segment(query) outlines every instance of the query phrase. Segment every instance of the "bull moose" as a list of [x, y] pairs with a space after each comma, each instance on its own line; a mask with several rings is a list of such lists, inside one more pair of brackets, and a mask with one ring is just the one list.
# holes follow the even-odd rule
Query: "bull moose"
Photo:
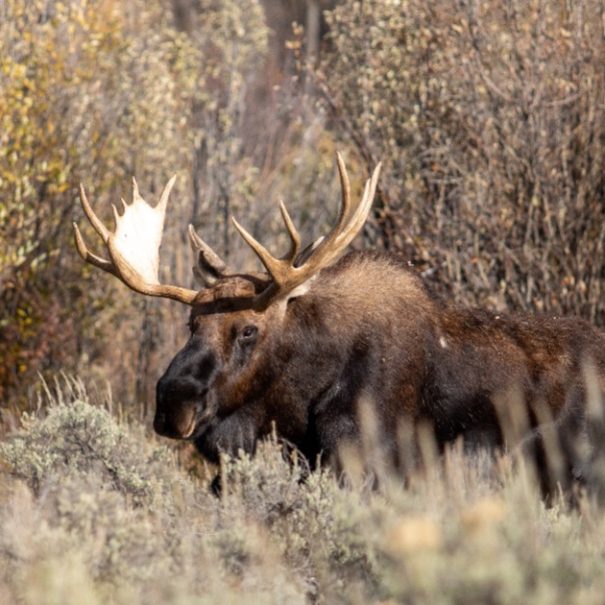
[[368, 218], [381, 167], [377, 165], [358, 203], [352, 201], [348, 176], [341, 155], [336, 156], [343, 198], [335, 228], [301, 252], [301, 239], [283, 203], [279, 207], [291, 244], [286, 256], [276, 258], [233, 218], [234, 227], [262, 262], [265, 272], [239, 273], [230, 269], [190, 226], [189, 237], [196, 256], [195, 273], [205, 286], [200, 291], [158, 282], [159, 251], [167, 202], [175, 177], [168, 182], [155, 208], [144, 202], [133, 180], [133, 201], [120, 214], [114, 206], [115, 230], [110, 232], [94, 213], [81, 186], [80, 197], [83, 210], [106, 246], [106, 259], [90, 252], [74, 222], [77, 249], [84, 260], [115, 276], [138, 293], [181, 301], [191, 307], [189, 340], [175, 356], [158, 383], [154, 431], [170, 438], [192, 440], [203, 455], [216, 462], [220, 452], [254, 452], [257, 441], [273, 429], [311, 461], [336, 459], [341, 445], [361, 440], [359, 406], [361, 402], [373, 409], [382, 448], [397, 460], [400, 427], [430, 423], [440, 447], [461, 436], [470, 443], [504, 444], [497, 400], [513, 390], [523, 399], [528, 425], [528, 441], [543, 473], [547, 473], [542, 433], [547, 425], [559, 435], [564, 471], [557, 479], [567, 484], [583, 473], [574, 443], [588, 432], [588, 408], [584, 364], [589, 361], [599, 384], [605, 373], [605, 336], [583, 320], [497, 314], [490, 311], [464, 308], [435, 296], [415, 271], [393, 255], [375, 252], [345, 252]]

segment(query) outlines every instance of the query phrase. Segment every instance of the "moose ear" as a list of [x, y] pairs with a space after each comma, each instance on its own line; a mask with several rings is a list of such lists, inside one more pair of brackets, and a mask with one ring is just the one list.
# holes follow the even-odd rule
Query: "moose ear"
[[225, 276], [228, 272], [228, 268], [226, 264], [198, 234], [191, 223], [188, 228], [188, 232], [190, 244], [195, 256], [195, 263], [192, 268], [194, 276], [200, 284], [204, 287], [212, 286], [220, 278]]
[[212, 268], [206, 261], [202, 252], [195, 252], [195, 261], [192, 267], [193, 274], [196, 281], [201, 287], [210, 287], [214, 285], [221, 276], [221, 275]]
[[315, 279], [315, 276], [310, 279], [302, 284], [298, 286], [292, 291], [284, 298], [275, 302], [275, 303], [280, 309], [281, 313], [285, 315], [286, 311], [291, 304], [295, 303], [305, 296], [310, 289], [312, 284]]

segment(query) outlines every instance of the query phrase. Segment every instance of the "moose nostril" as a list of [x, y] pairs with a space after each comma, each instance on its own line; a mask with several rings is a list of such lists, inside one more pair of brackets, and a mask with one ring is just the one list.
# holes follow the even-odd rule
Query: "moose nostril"
[[204, 383], [195, 379], [193, 376], [183, 376], [172, 380], [164, 384], [162, 389], [158, 391], [159, 396], [162, 404], [170, 405], [172, 403], [188, 399], [192, 399], [199, 397], [200, 393], [204, 387]]

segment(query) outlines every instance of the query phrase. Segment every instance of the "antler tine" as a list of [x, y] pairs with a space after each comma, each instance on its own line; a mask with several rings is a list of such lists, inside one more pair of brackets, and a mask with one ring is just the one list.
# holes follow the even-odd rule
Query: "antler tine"
[[117, 277], [134, 291], [148, 295], [173, 299], [190, 305], [197, 295], [196, 291], [176, 286], [160, 284], [158, 280], [158, 254], [162, 234], [167, 197], [174, 182], [174, 176], [167, 185], [157, 206], [153, 208], [146, 203], [140, 195], [136, 182], [133, 178], [133, 204], [127, 204], [122, 200], [123, 212], [121, 216], [116, 207], [112, 204], [113, 213], [116, 224], [115, 232], [110, 232], [103, 224], [93, 211], [87, 199], [83, 185], [80, 185], [80, 198], [85, 214], [96, 231], [102, 238], [109, 254], [109, 261], [89, 251], [76, 224], [74, 223], [75, 242], [79, 253], [85, 261]]
[[142, 199], [139, 192], [138, 184], [135, 177], [133, 175], [132, 179], [133, 197], [133, 202]]
[[86, 245], [77, 225], [74, 221], [72, 224], [74, 230], [75, 242], [78, 251], [83, 260], [97, 267], [118, 277], [112, 262], [98, 256], [90, 251]]
[[277, 284], [281, 284], [284, 276], [284, 262], [272, 256], [270, 252], [248, 232], [245, 228], [240, 225], [234, 217], [231, 218], [232, 222], [242, 237], [255, 253], [261, 261], [271, 276]]
[[89, 221], [97, 233], [98, 233], [105, 243], [107, 243], [109, 236], [109, 232], [94, 212], [87, 198], [83, 184], [80, 184], [79, 191], [81, 203], [83, 209]]
[[341, 205], [336, 227], [337, 231], [341, 227], [349, 212], [351, 203], [350, 198], [350, 184], [345, 164], [341, 155], [338, 151], [336, 154], [337, 164], [341, 187]]
[[[113, 204], [111, 204], [114, 221], [115, 227], [115, 229], [117, 229], [119, 225], [120, 221], [120, 215], [118, 211], [116, 206]], [[125, 213], [127, 209], [127, 206], [125, 202], [123, 202], [123, 206], [124, 212]]]
[[374, 198], [381, 166], [381, 163], [378, 163], [373, 172], [371, 178], [366, 181], [363, 194], [360, 202], [350, 219], [345, 230], [337, 235], [335, 239], [339, 242], [347, 238], [349, 243], [362, 227], [366, 220]]
[[[173, 175], [164, 188], [159, 201], [155, 208], [156, 210], [165, 214], [166, 209], [168, 200], [173, 187], [177, 177], [177, 174]], [[137, 192], [138, 194], [138, 187]]]
[[300, 251], [301, 239], [300, 235], [293, 222], [282, 199], [279, 203], [279, 208], [285, 225], [289, 234], [291, 241], [290, 249], [285, 258], [292, 263]]

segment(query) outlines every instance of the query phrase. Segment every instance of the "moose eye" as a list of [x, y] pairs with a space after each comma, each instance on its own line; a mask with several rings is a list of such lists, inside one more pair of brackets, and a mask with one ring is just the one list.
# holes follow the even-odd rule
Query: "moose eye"
[[256, 336], [258, 332], [258, 328], [254, 325], [248, 325], [243, 328], [240, 334], [240, 342], [249, 342], [253, 340]]

